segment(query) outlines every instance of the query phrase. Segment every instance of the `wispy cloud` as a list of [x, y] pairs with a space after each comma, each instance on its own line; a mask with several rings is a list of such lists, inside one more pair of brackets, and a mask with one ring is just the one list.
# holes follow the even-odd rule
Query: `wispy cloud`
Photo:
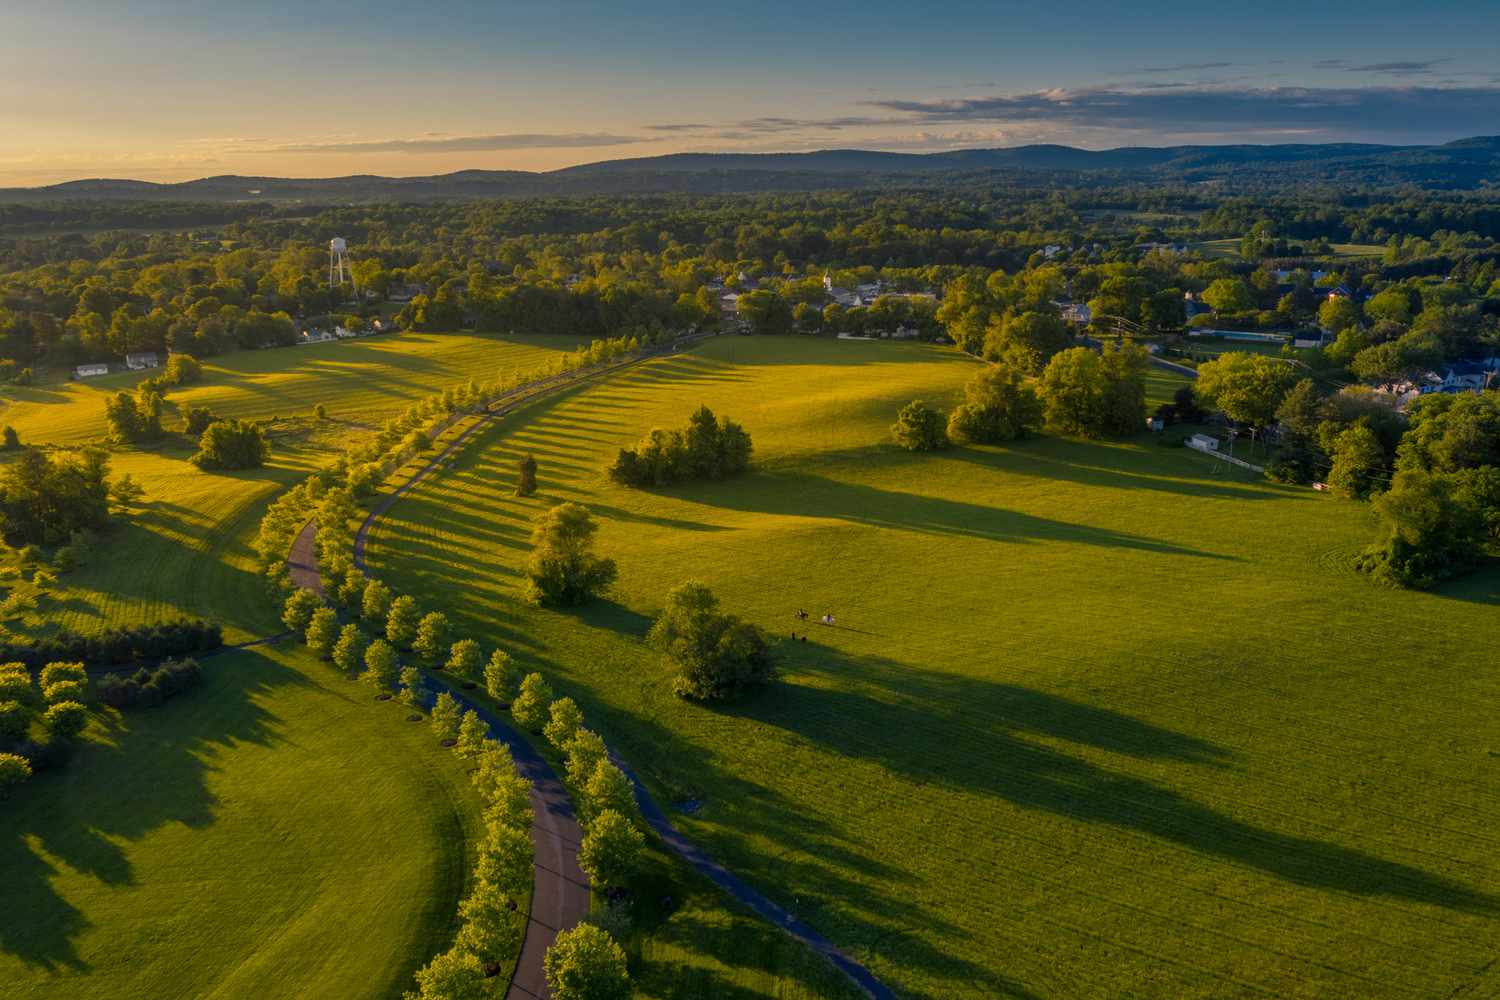
[[1400, 76], [1431, 75], [1436, 67], [1451, 60], [1445, 59], [1435, 59], [1418, 61], [1396, 61], [1347, 66], [1346, 72], [1362, 72]]
[[1201, 130], [1240, 131], [1302, 130], [1310, 134], [1368, 132], [1444, 134], [1473, 134], [1491, 129], [1500, 112], [1500, 86], [1463, 87], [1275, 88], [1232, 88], [1218, 87], [1151, 89], [1102, 88], [1045, 90], [1028, 93], [954, 99], [897, 99], [866, 102], [868, 106], [905, 115], [915, 124], [1046, 121], [1058, 125], [1176, 133]]
[[1174, 65], [1139, 68], [1136, 72], [1152, 74], [1160, 74], [1228, 68], [1234, 64], [1226, 61], [1217, 62], [1184, 63]]
[[649, 124], [641, 127], [645, 130], [657, 132], [672, 133], [710, 130], [716, 126], [702, 123], [665, 123], [663, 124]]
[[653, 141], [647, 137], [597, 133], [564, 133], [560, 134], [519, 133], [473, 136], [404, 138], [373, 140], [301, 142], [261, 147], [261, 151], [288, 154], [340, 153], [381, 153], [398, 152], [421, 153], [450, 152], [482, 152], [532, 149], [606, 147]]

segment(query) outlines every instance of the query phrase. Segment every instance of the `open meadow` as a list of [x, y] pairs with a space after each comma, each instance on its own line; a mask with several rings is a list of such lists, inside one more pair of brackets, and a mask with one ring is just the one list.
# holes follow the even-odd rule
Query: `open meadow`
[[[455, 385], [531, 370], [575, 344], [556, 337], [404, 334], [286, 349], [242, 352], [205, 361], [202, 382], [176, 388], [167, 397], [164, 423], [170, 432], [181, 426], [178, 410], [185, 405], [206, 406], [219, 416], [267, 420], [272, 460], [263, 468], [234, 472], [204, 472], [188, 462], [197, 444], [175, 432], [147, 447], [111, 447], [112, 472], [131, 475], [144, 489], [143, 503], [102, 538], [85, 564], [62, 575], [59, 584], [4, 624], [13, 629], [35, 633], [59, 626], [85, 632], [107, 625], [157, 621], [182, 615], [204, 617], [222, 623], [231, 642], [277, 630], [279, 614], [255, 571], [254, 539], [266, 504], [345, 447], [363, 439], [415, 401]], [[103, 402], [109, 394], [135, 386], [145, 375], [123, 372], [94, 381], [7, 388], [0, 423], [15, 426], [24, 443], [71, 447], [108, 444]], [[328, 419], [315, 421], [312, 409], [322, 402]]]
[[[911, 455], [886, 443], [894, 411], [913, 397], [947, 408], [977, 367], [957, 353], [923, 345], [725, 337], [518, 411], [478, 436], [445, 471], [398, 503], [369, 539], [371, 569], [399, 589], [454, 614], [461, 630], [503, 645], [573, 698], [664, 803], [694, 803], [674, 823], [907, 996], [1436, 997], [1493, 995], [1500, 987], [1494, 947], [1500, 930], [1500, 720], [1487, 709], [1500, 693], [1493, 665], [1500, 573], [1492, 567], [1431, 594], [1379, 588], [1351, 569], [1375, 522], [1351, 502], [1220, 472], [1205, 457], [1146, 438], [1106, 444], [1048, 437], [1014, 445]], [[673, 697], [667, 664], [642, 640], [668, 589], [691, 577], [709, 583], [726, 607], [782, 637], [780, 682], [728, 708], [704, 708]], [[737, 479], [649, 492], [616, 487], [602, 473], [615, 451], [655, 426], [678, 427], [701, 402], [742, 423], [755, 440], [753, 470]], [[610, 599], [573, 614], [530, 608], [519, 601], [530, 519], [559, 500], [584, 502], [600, 520], [599, 552], [619, 560], [620, 580]], [[539, 462], [540, 495], [512, 497], [515, 462], [529, 450]], [[835, 627], [794, 621], [796, 610], [836, 615]], [[1169, 396], [1174, 380], [1156, 374], [1152, 397]]]
[[411, 972], [450, 940], [478, 829], [480, 804], [460, 761], [394, 703], [375, 703], [367, 692], [293, 644], [221, 653], [204, 661], [204, 686], [163, 706], [120, 712], [101, 708], [88, 740], [65, 769], [36, 777], [0, 814], [0, 978], [7, 1000], [113, 1000], [117, 998], [392, 997], [409, 985]]

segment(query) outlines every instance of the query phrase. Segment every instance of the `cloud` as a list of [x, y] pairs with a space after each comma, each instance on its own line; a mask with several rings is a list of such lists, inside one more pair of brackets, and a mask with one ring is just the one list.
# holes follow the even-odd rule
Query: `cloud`
[[651, 124], [643, 126], [644, 130], [669, 133], [676, 132], [701, 131], [713, 129], [713, 125], [698, 123], [668, 123], [664, 124]]
[[1186, 63], [1166, 66], [1152, 67], [1141, 67], [1137, 72], [1152, 74], [1159, 74], [1227, 68], [1234, 64], [1228, 62], [1220, 61], [1216, 62]]
[[528, 149], [603, 147], [653, 141], [645, 137], [595, 133], [540, 134], [538, 133], [430, 138], [404, 138], [380, 140], [328, 141], [294, 143], [263, 147], [262, 152], [301, 154], [316, 153], [374, 153], [407, 152], [413, 153], [502, 151]]
[[1416, 61], [1394, 61], [1342, 67], [1348, 72], [1365, 72], [1401, 76], [1427, 75], [1433, 73], [1434, 67], [1451, 60], [1442, 59]]
[[937, 100], [896, 99], [866, 102], [868, 106], [903, 115], [913, 124], [1046, 122], [1058, 126], [1158, 132], [1164, 134], [1210, 131], [1226, 132], [1296, 130], [1308, 134], [1384, 134], [1471, 135], [1487, 131], [1500, 114], [1500, 86], [1404, 87], [1326, 88], [1295, 87], [1247, 88], [1202, 87], [1142, 90], [1121, 88], [1056, 89], [1017, 94]]

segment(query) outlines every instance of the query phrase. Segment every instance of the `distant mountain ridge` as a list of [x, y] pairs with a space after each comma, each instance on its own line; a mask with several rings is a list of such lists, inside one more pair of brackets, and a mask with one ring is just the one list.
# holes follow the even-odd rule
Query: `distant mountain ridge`
[[423, 177], [387, 177], [370, 175], [309, 179], [225, 175], [165, 184], [134, 180], [90, 179], [32, 188], [0, 189], [0, 203], [65, 200], [294, 201], [329, 203], [559, 195], [654, 193], [720, 193], [878, 187], [991, 180], [998, 181], [1096, 183], [1114, 181], [1335, 182], [1468, 189], [1500, 184], [1500, 135], [1462, 139], [1434, 147], [1366, 144], [1199, 145], [1088, 150], [1058, 144], [922, 153], [837, 149], [800, 153], [682, 153], [595, 162], [546, 172], [473, 170]]

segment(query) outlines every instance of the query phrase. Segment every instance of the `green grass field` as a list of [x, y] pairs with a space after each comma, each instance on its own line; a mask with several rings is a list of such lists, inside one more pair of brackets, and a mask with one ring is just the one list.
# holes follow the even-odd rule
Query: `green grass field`
[[205, 684], [160, 708], [102, 713], [90, 740], [64, 770], [41, 775], [14, 791], [0, 812], [0, 990], [8, 1000], [113, 1000], [117, 998], [394, 997], [410, 985], [412, 972], [449, 943], [479, 821], [479, 803], [460, 761], [394, 703], [375, 703], [366, 691], [294, 646], [229, 652], [204, 660]]
[[[1239, 257], [1241, 240], [1237, 238], [1224, 238], [1226, 239], [1206, 240], [1191, 244], [1189, 248], [1198, 252], [1209, 258]], [[1385, 251], [1385, 246], [1373, 244], [1349, 244], [1333, 243], [1331, 259], [1336, 261], [1375, 258], [1381, 257]]]
[[[204, 381], [170, 393], [166, 427], [181, 426], [175, 408], [187, 404], [207, 406], [219, 415], [278, 420], [271, 428], [272, 460], [264, 469], [227, 473], [205, 473], [188, 462], [197, 445], [175, 434], [147, 448], [115, 447], [110, 458], [115, 475], [130, 473], [146, 490], [143, 505], [104, 536], [87, 565], [63, 575], [60, 587], [6, 626], [33, 633], [60, 626], [86, 632], [110, 624], [154, 621], [185, 614], [221, 621], [231, 642], [276, 630], [279, 612], [267, 601], [251, 547], [265, 506], [278, 494], [418, 399], [464, 381], [494, 379], [500, 372], [529, 371], [572, 344], [557, 338], [499, 338], [460, 334], [405, 334], [352, 342], [237, 353], [205, 364]], [[139, 382], [142, 374], [107, 375], [96, 382], [8, 389], [13, 398], [0, 419], [17, 427], [24, 442], [71, 446], [102, 442], [107, 432], [103, 414], [105, 395]], [[310, 413], [318, 402], [327, 404], [329, 420], [316, 423]]]
[[[502, 643], [573, 696], [664, 802], [700, 799], [702, 811], [674, 817], [685, 831], [909, 995], [1079, 997], [1479, 997], [1500, 991], [1494, 944], [1500, 937], [1500, 718], [1486, 709], [1500, 694], [1493, 658], [1500, 576], [1494, 567], [1434, 595], [1378, 589], [1351, 569], [1375, 527], [1367, 509], [1311, 492], [1219, 473], [1204, 457], [1151, 442], [1093, 443], [1053, 438], [925, 456], [897, 452], [884, 441], [896, 408], [914, 396], [949, 406], [974, 364], [935, 347], [796, 339], [722, 338], [511, 416], [477, 440], [446, 473], [398, 504], [370, 542], [371, 567], [399, 588], [454, 612], [462, 629]], [[689, 706], [671, 696], [666, 665], [641, 641], [668, 588], [693, 576], [710, 584], [728, 607], [781, 636], [806, 628], [810, 642], [784, 645], [781, 682], [728, 709]], [[616, 448], [653, 426], [679, 426], [701, 401], [742, 422], [755, 438], [756, 469], [737, 480], [649, 493], [614, 487], [601, 472]], [[529, 608], [517, 601], [530, 518], [562, 499], [585, 502], [603, 522], [598, 544], [622, 569], [615, 594], [575, 615]], [[515, 460], [529, 449], [540, 462], [541, 495], [525, 501], [509, 495]], [[730, 949], [715, 954], [721, 996], [762, 966]], [[793, 624], [796, 609], [837, 615], [837, 627]], [[1152, 396], [1168, 395], [1173, 380], [1157, 376]]]

